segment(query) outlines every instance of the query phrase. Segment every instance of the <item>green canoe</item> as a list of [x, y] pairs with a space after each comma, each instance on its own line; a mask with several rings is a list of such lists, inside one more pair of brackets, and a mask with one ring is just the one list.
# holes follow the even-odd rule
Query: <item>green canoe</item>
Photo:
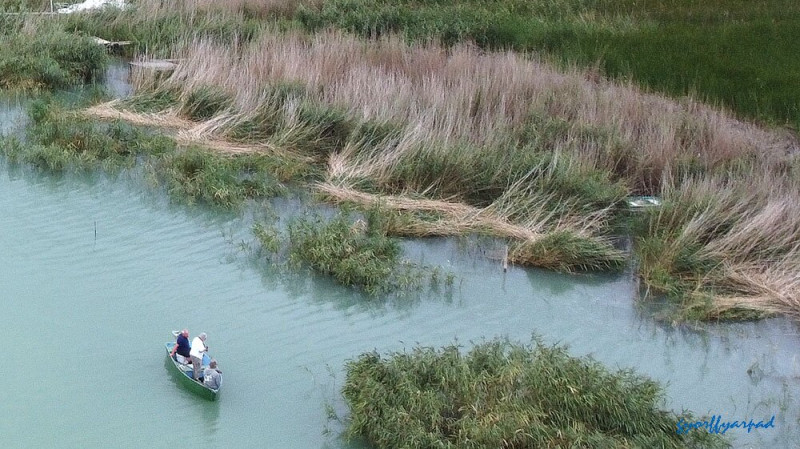
[[[193, 379], [192, 365], [185, 365], [180, 363], [171, 356], [172, 349], [176, 343], [174, 342], [167, 342], [165, 345], [167, 359], [173, 367], [169, 369], [173, 374], [179, 377], [179, 382], [191, 391], [210, 400], [215, 400], [219, 393], [219, 389], [213, 389]], [[210, 360], [207, 354], [204, 354], [203, 363], [203, 368], [208, 367]]]

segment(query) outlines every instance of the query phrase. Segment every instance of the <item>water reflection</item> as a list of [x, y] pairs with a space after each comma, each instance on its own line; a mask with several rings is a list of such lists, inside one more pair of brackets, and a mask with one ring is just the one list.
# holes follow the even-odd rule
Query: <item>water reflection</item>
[[13, 136], [20, 137], [24, 134], [24, 130], [28, 122], [28, 118], [25, 110], [25, 106], [28, 100], [26, 96], [14, 94], [5, 94], [0, 96], [0, 136]]

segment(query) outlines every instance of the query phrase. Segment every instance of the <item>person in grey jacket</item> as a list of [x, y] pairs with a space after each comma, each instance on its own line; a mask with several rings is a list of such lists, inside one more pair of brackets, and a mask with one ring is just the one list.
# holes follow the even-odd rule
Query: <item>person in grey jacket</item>
[[221, 371], [217, 367], [217, 361], [212, 359], [210, 362], [209, 367], [204, 370], [202, 380], [204, 385], [215, 390], [219, 389], [221, 385]]

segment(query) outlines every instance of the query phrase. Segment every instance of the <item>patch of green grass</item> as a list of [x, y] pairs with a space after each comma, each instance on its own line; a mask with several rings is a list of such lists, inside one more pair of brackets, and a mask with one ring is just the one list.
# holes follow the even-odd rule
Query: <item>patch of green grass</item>
[[50, 11], [50, 2], [46, 0], [0, 0], [0, 12], [33, 12]]
[[101, 36], [105, 39], [113, 41], [129, 41], [133, 43], [124, 50], [131, 55], [140, 52], [155, 57], [169, 57], [172, 47], [178, 42], [200, 36], [219, 42], [230, 44], [234, 42], [248, 42], [258, 35], [264, 23], [261, 19], [247, 18], [233, 14], [221, 14], [206, 10], [199, 10], [189, 13], [178, 8], [163, 8], [155, 12], [139, 11], [134, 6], [123, 11], [105, 10], [81, 14], [71, 14], [61, 20], [63, 29], [91, 36]]
[[178, 93], [171, 90], [165, 89], [156, 89], [154, 90], [147, 90], [138, 93], [121, 101], [121, 108], [130, 110], [136, 112], [147, 112], [154, 113], [164, 111], [175, 105], [178, 101]]
[[191, 91], [186, 100], [182, 103], [181, 113], [193, 120], [200, 121], [207, 120], [231, 106], [233, 100], [228, 93], [218, 87], [210, 86], [201, 86]]
[[109, 61], [108, 56], [104, 48], [86, 37], [42, 27], [34, 35], [15, 34], [10, 36], [0, 35], [0, 89], [45, 90], [60, 89], [79, 84], [92, 82], [102, 77]]
[[271, 174], [272, 159], [262, 155], [242, 155], [230, 156], [194, 147], [190, 147], [182, 151], [167, 154], [154, 163], [156, 178], [162, 181], [171, 195], [190, 203], [199, 202], [226, 207], [238, 206], [248, 199], [258, 199], [269, 198], [286, 194], [286, 187]]
[[593, 359], [571, 357], [563, 347], [546, 346], [538, 340], [532, 345], [515, 344], [505, 341], [495, 340], [476, 345], [466, 355], [456, 345], [437, 349], [416, 346], [411, 352], [398, 352], [383, 356], [372, 351], [346, 363], [347, 375], [343, 393], [351, 411], [346, 435], [365, 439], [376, 447], [437, 448], [498, 447], [531, 448], [556, 447], [639, 447], [645, 448], [724, 447], [728, 444], [721, 436], [703, 432], [690, 432], [680, 435], [676, 432], [678, 419], [693, 420], [689, 413], [678, 415], [661, 409], [664, 390], [655, 382], [628, 370], [611, 372]]
[[556, 231], [547, 234], [540, 239], [532, 243], [518, 243], [513, 245], [511, 251], [512, 260], [516, 263], [567, 272], [578, 270], [585, 271], [621, 271], [626, 267], [628, 262], [626, 256], [620, 251], [616, 249], [608, 242], [601, 241], [595, 238], [586, 238], [567, 231]]

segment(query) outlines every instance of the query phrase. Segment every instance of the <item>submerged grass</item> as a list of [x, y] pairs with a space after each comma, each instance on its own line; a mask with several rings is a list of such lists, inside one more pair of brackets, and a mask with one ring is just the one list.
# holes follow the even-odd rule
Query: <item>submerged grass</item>
[[475, 345], [466, 355], [456, 345], [438, 349], [418, 347], [410, 351], [382, 356], [374, 352], [364, 354], [346, 364], [347, 376], [343, 393], [352, 411], [346, 433], [352, 437], [364, 438], [376, 447], [449, 448], [511, 447], [518, 448], [567, 447], [640, 447], [644, 448], [727, 447], [727, 442], [719, 436], [703, 432], [689, 432], [679, 436], [675, 429], [679, 417], [693, 421], [689, 413], [679, 415], [660, 409], [663, 402], [662, 388], [655, 382], [630, 371], [610, 372], [595, 360], [570, 357], [564, 347], [548, 346], [539, 341], [526, 345], [496, 340]]

